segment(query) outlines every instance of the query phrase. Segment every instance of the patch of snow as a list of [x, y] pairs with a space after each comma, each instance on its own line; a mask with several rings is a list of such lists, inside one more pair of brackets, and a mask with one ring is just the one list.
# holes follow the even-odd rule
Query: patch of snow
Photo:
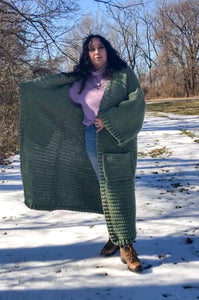
[[[199, 132], [198, 125], [198, 116], [179, 116], [170, 114], [158, 117], [147, 113], [143, 129], [139, 135], [139, 151], [146, 154], [139, 157], [136, 176], [137, 220], [137, 238], [134, 245], [145, 268], [142, 273], [136, 274], [129, 271], [125, 265], [121, 263], [119, 251], [112, 257], [100, 257], [99, 252], [108, 238], [105, 221], [103, 215], [65, 211], [55, 211], [51, 212], [30, 210], [24, 205], [23, 190], [21, 179], [19, 156], [11, 157], [12, 163], [0, 169], [0, 199], [1, 203], [0, 218], [1, 227], [0, 232], [1, 237], [0, 250], [0, 299], [4, 300], [67, 299], [75, 300], [80, 299], [110, 299], [157, 300], [161, 299], [178, 300], [188, 300], [199, 299], [199, 279], [198, 275], [199, 265], [199, 203], [199, 144], [194, 142], [194, 139], [182, 134], [181, 130]], [[165, 152], [161, 156], [153, 157], [149, 154], [151, 150], [164, 148], [169, 150], [169, 154]]]

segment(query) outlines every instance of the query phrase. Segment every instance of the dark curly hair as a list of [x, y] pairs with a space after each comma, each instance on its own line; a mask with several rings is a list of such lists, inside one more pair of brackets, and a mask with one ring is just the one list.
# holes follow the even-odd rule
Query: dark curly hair
[[100, 40], [100, 41], [104, 46], [107, 52], [107, 64], [103, 77], [104, 78], [110, 79], [114, 71], [118, 71], [126, 67], [127, 63], [121, 59], [118, 53], [112, 46], [110, 42], [100, 35], [96, 34], [91, 34], [84, 39], [82, 53], [79, 59], [79, 63], [74, 67], [74, 72], [77, 79], [80, 83], [80, 89], [79, 94], [83, 90], [86, 82], [93, 68], [89, 55], [89, 50], [88, 46], [92, 39], [96, 38]]

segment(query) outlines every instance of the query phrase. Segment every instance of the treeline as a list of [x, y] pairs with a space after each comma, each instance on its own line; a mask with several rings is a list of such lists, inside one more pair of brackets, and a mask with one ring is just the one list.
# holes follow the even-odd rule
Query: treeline
[[19, 82], [25, 78], [32, 78], [54, 72], [71, 70], [78, 59], [83, 38], [90, 33], [100, 33], [109, 39], [120, 54], [136, 72], [140, 79], [147, 98], [178, 97], [187, 97], [199, 94], [199, 74], [198, 70], [199, 58], [199, 0], [183, 0], [169, 1], [163, 0], [154, 5], [153, 1], [137, 2], [90, 0], [98, 4], [98, 12], [87, 15], [77, 1], [43, 0], [0, 0], [0, 112], [1, 116], [0, 127], [0, 161], [11, 152], [18, 150], [18, 130], [19, 112], [18, 89]]

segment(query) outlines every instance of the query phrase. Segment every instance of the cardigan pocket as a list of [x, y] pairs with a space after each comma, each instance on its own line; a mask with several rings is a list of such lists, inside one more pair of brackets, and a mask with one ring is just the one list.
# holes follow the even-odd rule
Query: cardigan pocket
[[131, 152], [126, 152], [128, 153], [108, 153], [104, 154], [102, 159], [103, 171], [106, 180], [108, 181], [112, 181], [119, 180], [119, 181], [124, 180], [128, 180], [133, 178], [135, 170], [133, 160], [132, 162], [132, 157]]

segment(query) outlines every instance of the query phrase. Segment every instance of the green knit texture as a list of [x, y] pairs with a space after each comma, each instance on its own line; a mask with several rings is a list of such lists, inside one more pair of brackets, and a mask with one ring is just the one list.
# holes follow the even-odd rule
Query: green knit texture
[[23, 82], [20, 88], [21, 110], [20, 132], [21, 156], [21, 169], [24, 188], [25, 203], [29, 208], [41, 210], [49, 210], [62, 209], [86, 212], [104, 213], [110, 238], [115, 244], [122, 245], [134, 242], [136, 234], [135, 221], [136, 217], [134, 183], [137, 155], [137, 134], [141, 129], [144, 117], [145, 103], [143, 94], [138, 81], [134, 73], [129, 67], [119, 72], [114, 73], [113, 77], [107, 87], [100, 105], [99, 116], [103, 121], [106, 127], [97, 135], [98, 161], [101, 179], [99, 184], [87, 155], [85, 147], [85, 128], [82, 124], [83, 116], [81, 108], [72, 105], [68, 94], [69, 88], [75, 79], [68, 74], [58, 74], [50, 75], [31, 81]]

